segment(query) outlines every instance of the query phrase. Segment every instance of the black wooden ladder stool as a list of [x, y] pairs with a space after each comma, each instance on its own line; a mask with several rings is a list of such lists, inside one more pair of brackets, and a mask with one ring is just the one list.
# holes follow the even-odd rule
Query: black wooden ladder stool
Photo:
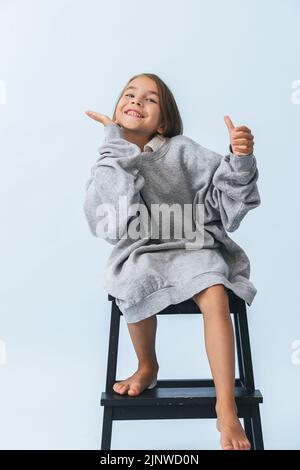
[[[113, 385], [116, 381], [117, 360], [120, 319], [122, 313], [116, 304], [115, 297], [108, 295], [108, 300], [112, 301], [111, 308], [111, 317], [106, 378], [106, 390], [101, 395], [100, 405], [104, 406], [101, 450], [111, 450], [112, 424], [114, 420], [187, 419], [216, 418], [215, 406], [216, 400], [214, 383], [212, 379], [176, 379], [158, 380], [155, 389], [145, 389], [139, 396], [120, 395], [113, 391]], [[235, 380], [235, 398], [238, 410], [238, 417], [243, 418], [245, 431], [251, 445], [251, 450], [264, 450], [259, 404], [263, 402], [263, 397], [260, 390], [255, 389], [248, 326], [246, 305], [244, 300], [235, 295], [232, 290], [228, 289], [230, 312], [234, 314], [235, 337], [239, 375]], [[156, 314], [193, 314], [201, 312], [196, 304], [191, 298], [179, 304], [172, 304]]]

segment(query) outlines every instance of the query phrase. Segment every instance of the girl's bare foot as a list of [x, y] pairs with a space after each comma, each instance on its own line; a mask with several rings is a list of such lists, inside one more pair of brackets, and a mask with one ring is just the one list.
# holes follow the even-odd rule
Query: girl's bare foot
[[119, 382], [116, 382], [113, 386], [113, 390], [117, 393], [123, 395], [126, 393], [131, 396], [137, 396], [143, 392], [146, 388], [150, 386], [157, 377], [159, 366], [157, 365], [151, 365], [147, 366], [139, 366], [137, 371], [133, 375], [126, 379]]
[[223, 450], [248, 450], [252, 447], [241, 424], [237, 415], [237, 408], [235, 403], [232, 407], [226, 406], [221, 406], [217, 404], [216, 406], [217, 420], [217, 428], [221, 434], [221, 438], [220, 442]]

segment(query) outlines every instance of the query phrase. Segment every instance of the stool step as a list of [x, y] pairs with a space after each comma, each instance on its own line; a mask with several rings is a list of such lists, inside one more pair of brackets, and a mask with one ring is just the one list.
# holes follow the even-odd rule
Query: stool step
[[[167, 387], [163, 380], [158, 380], [155, 388], [145, 390], [139, 395], [134, 397], [127, 394], [121, 395], [113, 391], [101, 393], [101, 406], [105, 406], [120, 407], [124, 406], [128, 407], [170, 405], [214, 405], [216, 400], [215, 387]], [[260, 389], [249, 393], [242, 385], [235, 388], [235, 396], [237, 405], [249, 405], [262, 403], [263, 399]]]

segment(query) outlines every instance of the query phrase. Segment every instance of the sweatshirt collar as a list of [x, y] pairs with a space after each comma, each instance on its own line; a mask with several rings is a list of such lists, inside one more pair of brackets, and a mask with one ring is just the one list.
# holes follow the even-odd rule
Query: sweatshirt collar
[[[146, 164], [154, 161], [161, 158], [162, 157], [166, 154], [170, 146], [171, 140], [171, 138], [164, 136], [164, 140], [160, 146], [155, 150], [151, 152], [152, 151], [145, 151], [141, 152], [142, 160], [142, 164]], [[150, 143], [146, 144], [147, 145]]]
[[143, 152], [154, 152], [160, 148], [165, 142], [166, 141], [165, 137], [159, 134], [155, 134], [155, 135], [150, 141], [146, 143], [143, 149]]

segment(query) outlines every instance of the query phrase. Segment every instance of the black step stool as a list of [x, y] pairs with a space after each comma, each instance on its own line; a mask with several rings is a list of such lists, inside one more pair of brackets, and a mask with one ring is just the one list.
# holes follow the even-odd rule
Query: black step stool
[[[140, 395], [135, 397], [117, 394], [112, 387], [116, 380], [118, 346], [120, 319], [122, 313], [116, 304], [115, 297], [108, 295], [108, 300], [112, 301], [111, 308], [111, 317], [106, 380], [106, 391], [101, 394], [100, 405], [104, 406], [101, 450], [111, 450], [112, 424], [114, 420], [182, 419], [216, 418], [215, 407], [216, 399], [214, 383], [212, 379], [178, 379], [158, 380], [155, 389], [145, 389]], [[238, 417], [243, 418], [245, 431], [251, 445], [251, 450], [264, 450], [259, 404], [263, 402], [263, 397], [260, 390], [255, 389], [248, 327], [246, 306], [245, 301], [234, 294], [231, 290], [227, 289], [229, 298], [230, 312], [234, 314], [235, 336], [239, 374], [239, 378], [235, 378], [235, 397], [238, 410]], [[172, 304], [156, 314], [162, 315], [177, 314], [193, 314], [201, 312], [192, 298], [178, 304]]]

